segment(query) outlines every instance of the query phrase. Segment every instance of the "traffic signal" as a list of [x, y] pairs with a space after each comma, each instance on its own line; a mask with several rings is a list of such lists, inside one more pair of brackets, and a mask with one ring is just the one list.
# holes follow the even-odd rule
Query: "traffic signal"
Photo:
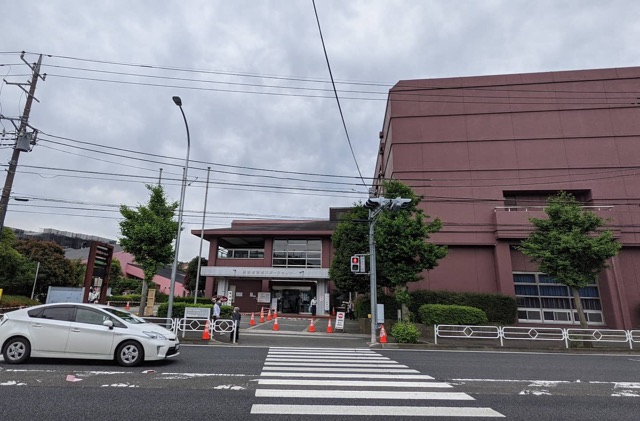
[[356, 255], [355, 255], [351, 257], [351, 271], [354, 273], [358, 273], [361, 271], [360, 262], [360, 256]]

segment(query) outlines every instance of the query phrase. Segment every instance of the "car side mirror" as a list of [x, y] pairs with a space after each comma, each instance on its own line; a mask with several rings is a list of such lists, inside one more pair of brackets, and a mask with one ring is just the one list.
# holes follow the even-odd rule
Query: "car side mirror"
[[110, 319], [103, 321], [103, 325], [106, 326], [111, 330], [112, 330], [114, 325], [112, 320], [108, 320]]

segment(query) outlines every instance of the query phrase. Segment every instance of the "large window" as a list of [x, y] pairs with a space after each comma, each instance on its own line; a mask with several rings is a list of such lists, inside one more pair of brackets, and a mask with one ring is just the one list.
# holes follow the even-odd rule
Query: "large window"
[[218, 258], [239, 259], [264, 259], [264, 249], [230, 249], [219, 247], [218, 250]]
[[[558, 283], [548, 275], [541, 273], [513, 273], [518, 311], [518, 322], [579, 324], [579, 318], [574, 306], [571, 290], [567, 286]], [[579, 290], [582, 303], [588, 322], [595, 325], [603, 325], [604, 321], [597, 284], [593, 284]]]
[[272, 267], [296, 267], [317, 268], [321, 268], [322, 250], [322, 245], [321, 240], [290, 239], [288, 240], [274, 240], [273, 245], [273, 254]]

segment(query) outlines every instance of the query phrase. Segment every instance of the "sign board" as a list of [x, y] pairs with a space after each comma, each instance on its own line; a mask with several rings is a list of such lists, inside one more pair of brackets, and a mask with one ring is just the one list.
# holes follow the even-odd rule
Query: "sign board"
[[335, 330], [344, 330], [345, 312], [337, 312], [336, 315], [335, 326]]
[[384, 324], [384, 304], [377, 304], [376, 315], [376, 321], [378, 325]]
[[271, 309], [276, 309], [277, 311], [278, 307], [278, 300], [277, 298], [273, 298], [271, 302]]
[[324, 296], [324, 310], [325, 312], [329, 312], [330, 310], [330, 295], [329, 293], [325, 293]]
[[185, 307], [184, 318], [206, 319], [210, 319], [210, 314], [211, 308], [207, 307]]
[[271, 300], [271, 296], [270, 292], [258, 292], [257, 297], [257, 302], [260, 303], [269, 303]]
[[84, 288], [68, 287], [58, 287], [50, 286], [48, 289], [46, 304], [55, 303], [82, 303], [84, 294]]
[[234, 290], [230, 290], [228, 291], [227, 292], [227, 299], [230, 305], [232, 305], [234, 296]]

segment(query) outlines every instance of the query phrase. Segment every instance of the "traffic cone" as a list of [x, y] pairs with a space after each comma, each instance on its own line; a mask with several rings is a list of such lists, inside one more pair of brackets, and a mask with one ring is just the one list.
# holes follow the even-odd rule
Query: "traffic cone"
[[332, 316], [335, 316], [336, 312], [335, 314], [335, 307], [333, 307], [332, 310]]
[[327, 333], [332, 333], [333, 331], [332, 325], [331, 322], [331, 318], [329, 318], [328, 323], [327, 329]]
[[250, 322], [250, 326], [254, 326], [256, 324], [254, 316], [254, 312], [252, 312], [251, 315]]
[[261, 309], [260, 316], [260, 323], [264, 323], [265, 321], [264, 310], [263, 306]]
[[309, 332], [315, 332], [314, 320], [315, 319], [311, 318], [310, 325], [308, 329]]
[[272, 320], [271, 309], [272, 308], [269, 308], [267, 316], [267, 321], [268, 321]]
[[384, 325], [382, 325], [380, 331], [380, 343], [387, 343], [387, 335], [385, 330]]
[[128, 301], [125, 307], [125, 310], [128, 311], [130, 310], [130, 302]]
[[274, 309], [273, 314], [273, 318], [277, 318], [277, 309]]
[[205, 326], [202, 336], [202, 339], [205, 340], [210, 340], [211, 338], [209, 330], [210, 329], [209, 320], [207, 320]]
[[279, 331], [278, 319], [276, 318], [274, 319], [273, 330], [275, 331]]

